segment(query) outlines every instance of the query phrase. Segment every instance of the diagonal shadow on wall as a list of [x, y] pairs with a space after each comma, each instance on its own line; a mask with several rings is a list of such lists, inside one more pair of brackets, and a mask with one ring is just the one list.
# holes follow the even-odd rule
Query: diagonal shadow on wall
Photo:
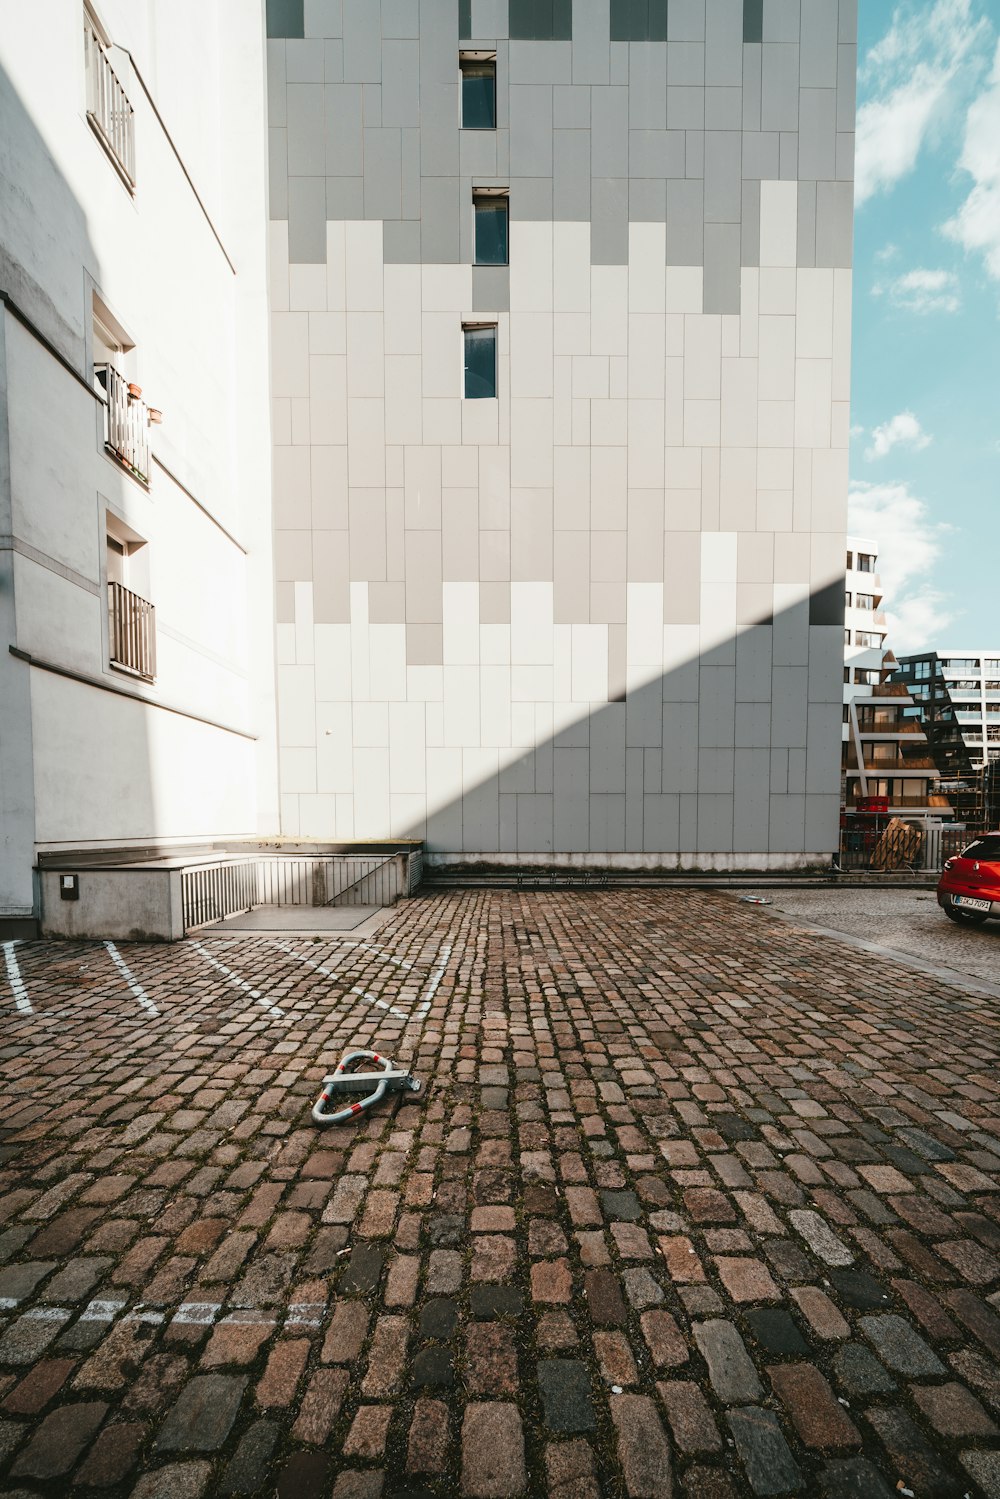
[[[619, 699], [577, 711], [530, 748], [496, 751], [497, 770], [470, 776], [461, 744], [436, 752], [443, 766], [461, 767], [462, 793], [428, 800], [428, 819], [392, 829], [395, 836], [425, 837], [429, 863], [454, 865], [495, 864], [672, 868], [792, 866], [826, 859], [838, 845], [843, 665], [843, 580], [838, 578], [775, 616], [760, 617], [660, 672], [631, 668], [632, 683]], [[474, 764], [495, 752], [482, 750], [467, 757]]]

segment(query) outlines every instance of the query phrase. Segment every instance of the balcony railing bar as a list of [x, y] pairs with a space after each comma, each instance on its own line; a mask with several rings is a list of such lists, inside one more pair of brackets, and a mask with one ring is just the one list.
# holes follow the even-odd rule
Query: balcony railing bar
[[98, 364], [95, 369], [105, 394], [105, 447], [145, 485], [149, 483], [149, 452], [146, 433], [148, 416], [146, 405], [141, 399], [130, 394], [129, 383], [113, 364]]
[[88, 119], [115, 163], [131, 191], [135, 186], [134, 131], [134, 111], [100, 38], [89, 20], [85, 24], [85, 40], [88, 88]]
[[132, 672], [149, 681], [154, 680], [156, 672], [155, 626], [155, 606], [116, 581], [109, 580], [108, 587], [110, 659], [113, 664]]

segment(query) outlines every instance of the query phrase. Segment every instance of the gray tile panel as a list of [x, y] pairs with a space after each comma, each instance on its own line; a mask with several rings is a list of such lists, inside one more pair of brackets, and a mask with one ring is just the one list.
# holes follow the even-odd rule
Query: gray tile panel
[[288, 181], [288, 239], [290, 260], [301, 263], [326, 264], [326, 180], [323, 176], [311, 177], [290, 177]]
[[629, 215], [628, 178], [594, 178], [591, 185], [591, 258], [594, 265], [611, 264], [625, 265], [628, 260], [628, 229]]
[[798, 175], [807, 180], [836, 178], [836, 92], [832, 89], [802, 89], [800, 93], [798, 147]]
[[342, 0], [343, 8], [344, 76], [346, 82], [378, 83], [381, 76], [381, 0]]
[[628, 175], [629, 119], [628, 90], [623, 87], [606, 87], [592, 90], [592, 133], [591, 154], [593, 175], [603, 177], [623, 177]]
[[558, 129], [553, 132], [553, 218], [558, 221], [587, 221], [591, 215], [591, 131], [582, 129]]

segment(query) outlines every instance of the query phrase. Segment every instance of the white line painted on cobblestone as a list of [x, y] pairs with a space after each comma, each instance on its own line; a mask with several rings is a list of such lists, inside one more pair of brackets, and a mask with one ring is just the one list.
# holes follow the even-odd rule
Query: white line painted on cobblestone
[[3, 949], [7, 976], [14, 998], [16, 1008], [20, 1013], [32, 1014], [33, 1010], [22, 978], [14, 951], [16, 940], [3, 943]]
[[[418, 994], [416, 1009], [405, 1010], [371, 993], [360, 986], [352, 986], [348, 992], [384, 1010], [408, 1024], [423, 1019], [429, 1011], [431, 1004], [443, 977], [452, 953], [451, 944], [443, 944], [439, 950], [437, 967], [431, 972], [427, 985], [422, 994]], [[339, 977], [338, 972], [295, 951], [290, 944], [278, 941], [272, 944], [289, 956], [325, 976], [333, 978]], [[343, 944], [352, 948], [360, 948], [384, 960], [410, 972], [414, 972], [414, 964], [395, 957], [369, 944], [357, 942]]]
[[267, 1010], [272, 1015], [283, 1018], [285, 1012], [278, 1006], [270, 1001], [258, 990], [242, 979], [231, 969], [217, 959], [197, 940], [191, 939], [191, 947], [196, 949], [210, 965], [225, 976], [231, 984], [247, 993]]
[[92, 1300], [80, 1316], [80, 1322], [99, 1321], [111, 1322], [126, 1307], [127, 1302], [123, 1300]]
[[156, 1006], [148, 997], [119, 953], [115, 944], [107, 940], [104, 944], [112, 960], [124, 978], [129, 988], [141, 1006], [149, 1013], [154, 1016], [158, 1016], [159, 1012]]
[[411, 1019], [420, 1019], [427, 1014], [434, 996], [440, 984], [453, 950], [449, 944], [443, 944], [439, 951], [440, 961], [438, 967], [433, 971], [423, 999]]
[[180, 1305], [172, 1320], [174, 1324], [208, 1326], [214, 1323], [221, 1309], [221, 1304], [213, 1303], [185, 1303]]
[[[305, 956], [294, 951], [291, 946], [282, 942], [275, 942], [274, 946], [295, 960], [323, 975], [335, 979], [339, 977], [336, 971]], [[409, 1018], [408, 1013], [395, 1007], [388, 1002], [358, 987], [353, 987], [349, 992], [359, 996], [405, 1021]]]

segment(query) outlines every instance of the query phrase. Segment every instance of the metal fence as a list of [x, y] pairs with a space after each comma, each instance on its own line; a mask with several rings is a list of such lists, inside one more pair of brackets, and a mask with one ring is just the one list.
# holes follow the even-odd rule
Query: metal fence
[[108, 56], [102, 40], [86, 16], [84, 26], [87, 84], [87, 106], [88, 118], [130, 188], [135, 187], [134, 110]]
[[281, 855], [225, 859], [192, 866], [181, 871], [184, 930], [188, 931], [245, 912], [262, 905], [315, 907], [356, 905], [389, 906], [408, 893], [407, 854], [367, 857], [348, 855], [307, 856]]
[[111, 364], [100, 364], [94, 367], [106, 394], [105, 419], [105, 446], [144, 483], [148, 485], [150, 468], [147, 435], [148, 410], [141, 397], [135, 394], [127, 379]]
[[115, 581], [108, 580], [109, 633], [110, 660], [116, 664], [127, 668], [149, 681], [154, 680], [156, 673], [155, 606]]
[[868, 829], [842, 829], [837, 865], [841, 871], [852, 873], [939, 873], [946, 860], [960, 853], [975, 835], [967, 829], [939, 825], [923, 828], [909, 822]]

